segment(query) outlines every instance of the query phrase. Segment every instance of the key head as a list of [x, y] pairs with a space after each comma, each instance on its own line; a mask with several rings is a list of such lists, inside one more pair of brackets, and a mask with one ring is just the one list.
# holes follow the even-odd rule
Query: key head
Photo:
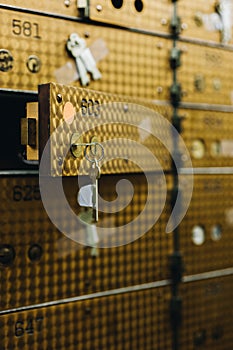
[[74, 58], [79, 57], [86, 47], [86, 43], [84, 39], [80, 38], [78, 34], [74, 33], [72, 33], [69, 38], [67, 42], [67, 48], [70, 53], [71, 53]]

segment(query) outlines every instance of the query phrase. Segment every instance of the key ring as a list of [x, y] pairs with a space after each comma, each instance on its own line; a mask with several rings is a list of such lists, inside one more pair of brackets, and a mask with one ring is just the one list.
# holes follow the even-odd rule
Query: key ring
[[[98, 142], [94, 142], [86, 144], [85, 150], [84, 151], [84, 155], [87, 160], [92, 163], [95, 163], [97, 167], [98, 165], [98, 164], [104, 157], [104, 148], [102, 144]], [[89, 156], [87, 152], [89, 146], [100, 146], [101, 150], [101, 154], [99, 158], [96, 158], [96, 155], [90, 150], [89, 154], [93, 153], [93, 158], [90, 158], [90, 154]]]

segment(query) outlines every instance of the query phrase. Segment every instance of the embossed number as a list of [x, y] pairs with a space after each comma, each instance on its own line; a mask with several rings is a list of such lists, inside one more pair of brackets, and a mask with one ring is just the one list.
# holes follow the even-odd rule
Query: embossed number
[[13, 34], [19, 36], [21, 35], [27, 37], [31, 37], [37, 39], [41, 39], [41, 37], [39, 33], [39, 24], [37, 23], [32, 23], [29, 21], [22, 21], [17, 19], [13, 19], [12, 22], [12, 30]]

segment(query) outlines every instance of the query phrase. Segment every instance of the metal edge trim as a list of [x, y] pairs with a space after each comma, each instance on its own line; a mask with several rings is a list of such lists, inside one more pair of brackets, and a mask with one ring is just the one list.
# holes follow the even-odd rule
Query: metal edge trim
[[168, 280], [161, 280], [163, 281], [159, 281], [148, 283], [147, 283], [140, 285], [125, 287], [122, 288], [105, 291], [90, 294], [74, 297], [62, 299], [54, 301], [48, 302], [32, 305], [5, 310], [0, 311], [0, 316], [14, 313], [18, 312], [22, 312], [46, 307], [57, 306], [63, 304], [73, 303], [78, 301], [82, 301], [97, 298], [111, 296], [115, 295], [128, 293], [130, 292], [134, 292], [151, 289], [170, 285], [172, 283]]

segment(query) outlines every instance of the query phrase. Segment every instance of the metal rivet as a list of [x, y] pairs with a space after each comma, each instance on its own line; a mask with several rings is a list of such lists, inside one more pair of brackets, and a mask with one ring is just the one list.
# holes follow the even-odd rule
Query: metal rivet
[[102, 6], [101, 5], [97, 5], [96, 8], [97, 11], [100, 12], [102, 11]]
[[14, 260], [15, 256], [15, 252], [13, 247], [9, 245], [5, 244], [4, 244], [0, 246], [0, 265], [4, 266], [8, 266], [12, 264]]
[[182, 23], [181, 26], [182, 31], [183, 30], [187, 30], [188, 28], [188, 27], [187, 23]]
[[64, 3], [66, 7], [69, 7], [71, 3], [71, 1], [69, 0], [65, 0]]
[[84, 36], [85, 38], [89, 38], [90, 37], [90, 33], [88, 32], [84, 32]]
[[157, 86], [157, 91], [159, 94], [163, 92], [163, 87], [159, 86], [158, 88]]
[[168, 20], [166, 18], [162, 18], [161, 21], [162, 26], [163, 25], [167, 25], [168, 24]]
[[33, 244], [29, 249], [28, 254], [29, 259], [33, 262], [38, 261], [40, 260], [43, 253], [42, 247], [41, 246], [37, 244]]
[[63, 159], [60, 155], [58, 158], [58, 165], [61, 166], [62, 166], [63, 162]]
[[61, 94], [57, 94], [57, 102], [60, 103], [62, 102], [62, 95]]
[[157, 44], [157, 48], [160, 49], [164, 48], [163, 47], [163, 43], [162, 42], [158, 42]]

